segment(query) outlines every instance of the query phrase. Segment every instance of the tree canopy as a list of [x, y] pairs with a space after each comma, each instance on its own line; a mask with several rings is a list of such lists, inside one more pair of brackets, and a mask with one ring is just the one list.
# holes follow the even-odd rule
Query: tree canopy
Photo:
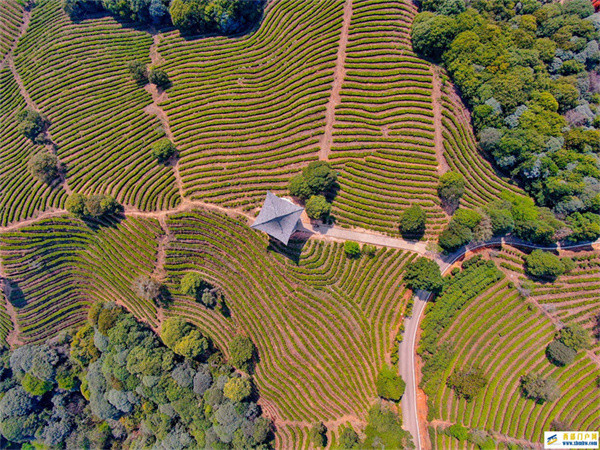
[[403, 278], [407, 285], [412, 289], [420, 289], [433, 292], [437, 292], [443, 287], [443, 280], [439, 266], [433, 261], [424, 257], [419, 257], [413, 262], [407, 265]]

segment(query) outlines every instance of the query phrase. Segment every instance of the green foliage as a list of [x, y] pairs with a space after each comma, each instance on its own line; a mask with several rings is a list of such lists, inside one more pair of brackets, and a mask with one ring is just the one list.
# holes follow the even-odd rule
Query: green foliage
[[339, 436], [339, 448], [344, 450], [348, 449], [352, 449], [357, 447], [359, 443], [359, 439], [358, 435], [351, 426], [343, 428]]
[[405, 383], [401, 377], [394, 368], [388, 365], [384, 365], [380, 371], [376, 381], [377, 394], [382, 398], [398, 402], [404, 393], [405, 389]]
[[167, 138], [163, 138], [153, 143], [151, 149], [153, 159], [154, 158], [160, 163], [164, 163], [177, 154], [177, 149], [173, 143]]
[[191, 296], [197, 299], [200, 296], [207, 284], [199, 273], [195, 272], [187, 272], [182, 278], [180, 282], [180, 291], [185, 295]]
[[331, 204], [327, 202], [326, 198], [321, 195], [314, 195], [309, 198], [305, 205], [305, 209], [307, 214], [309, 218], [313, 219], [317, 219], [324, 220], [330, 215], [331, 211]]
[[443, 250], [448, 253], [454, 251], [467, 244], [473, 239], [473, 233], [471, 229], [459, 221], [452, 219], [444, 230], [443, 230], [438, 239], [438, 243]]
[[521, 386], [525, 396], [536, 401], [536, 403], [552, 402], [559, 398], [560, 394], [560, 390], [557, 385], [555, 380], [552, 378], [545, 378], [540, 374], [529, 374], [521, 378]]
[[364, 244], [362, 247], [361, 252], [365, 255], [370, 258], [373, 258], [376, 254], [377, 250], [375, 246], [373, 245], [368, 244]]
[[481, 369], [477, 367], [472, 367], [465, 369], [458, 369], [454, 371], [447, 381], [447, 385], [455, 391], [456, 395], [469, 401], [473, 400], [481, 391], [486, 386], [487, 382], [485, 375]]
[[587, 349], [591, 347], [592, 343], [590, 334], [584, 327], [577, 323], [570, 325], [565, 327], [561, 329], [560, 334], [560, 341], [566, 346], [576, 351], [583, 349]]
[[232, 0], [228, 1], [216, 0], [172, 0], [169, 10], [173, 24], [184, 33], [191, 34], [196, 34], [216, 32], [224, 34], [232, 34], [242, 31], [253, 25], [261, 15], [263, 2], [259, 1]]
[[554, 279], [566, 272], [566, 267], [563, 261], [557, 256], [550, 252], [537, 249], [525, 257], [525, 267], [526, 273], [532, 276], [540, 278]]
[[162, 325], [161, 337], [165, 345], [174, 351], [175, 353], [190, 359], [200, 359], [206, 356], [209, 345], [208, 341], [193, 325], [178, 317], [169, 317]]
[[433, 292], [437, 292], [442, 288], [443, 282], [439, 266], [433, 261], [424, 257], [419, 257], [413, 262], [407, 265], [403, 279], [409, 288], [414, 289], [420, 289]]
[[163, 89], [165, 89], [169, 87], [171, 83], [170, 82], [168, 75], [164, 70], [159, 68], [149, 70], [148, 77], [149, 82]]
[[465, 441], [468, 439], [469, 433], [467, 429], [461, 425], [459, 424], [452, 424], [448, 429], [449, 434], [456, 439], [460, 441]]
[[32, 141], [37, 142], [40, 134], [41, 134], [46, 130], [49, 125], [48, 119], [43, 115], [38, 112], [31, 109], [28, 109], [21, 111], [16, 115], [16, 119], [19, 123], [17, 131]]
[[439, 179], [437, 190], [440, 198], [445, 204], [452, 205], [457, 205], [460, 198], [464, 195], [465, 189], [465, 180], [462, 174], [453, 171], [449, 171], [442, 175]]
[[246, 372], [250, 372], [252, 368], [252, 363], [256, 349], [250, 338], [243, 336], [235, 336], [229, 344], [230, 361], [233, 366]]
[[96, 360], [100, 354], [97, 348], [94, 344], [94, 329], [92, 325], [85, 325], [78, 330], [73, 339], [70, 349], [70, 356], [73, 361], [83, 368]]
[[546, 354], [549, 360], [556, 365], [561, 366], [569, 365], [573, 362], [576, 355], [576, 351], [557, 340], [553, 340], [546, 348]]
[[139, 84], [146, 84], [148, 81], [148, 74], [146, 69], [146, 65], [140, 61], [136, 60], [132, 61], [128, 64], [128, 70], [133, 80], [134, 81]]
[[307, 199], [311, 196], [312, 192], [305, 179], [301, 173], [291, 178], [288, 187], [289, 191], [292, 196], [298, 197], [302, 199]]
[[67, 199], [65, 203], [65, 207], [69, 213], [73, 214], [74, 216], [82, 218], [87, 214], [86, 202], [86, 198], [83, 194], [77, 193], [72, 193]]
[[428, 12], [424, 12], [417, 15], [413, 23], [411, 35], [413, 46], [416, 52], [430, 57], [439, 58], [443, 52], [454, 38], [458, 30], [456, 21], [452, 18], [445, 15], [438, 15]]
[[577, 241], [593, 241], [600, 237], [600, 215], [589, 212], [581, 213], [577, 212], [570, 215], [567, 219], [567, 223], [573, 232], [568, 238]]
[[62, 0], [62, 6], [65, 13], [69, 16], [71, 20], [78, 20], [82, 19], [89, 14], [98, 13], [102, 8], [101, 3], [97, 1], [83, 0]]
[[319, 422], [312, 426], [309, 432], [310, 439], [312, 443], [315, 447], [319, 447], [324, 448], [327, 444], [327, 437], [326, 435], [327, 429], [323, 423]]
[[34, 376], [27, 372], [21, 381], [23, 387], [25, 391], [32, 395], [37, 396], [41, 396], [47, 393], [53, 388], [53, 384], [49, 381], [38, 378]]
[[462, 225], [472, 230], [481, 222], [482, 218], [481, 214], [473, 210], [465, 209], [459, 209], [455, 211], [452, 219]]
[[288, 188], [291, 195], [304, 199], [314, 196], [321, 196], [329, 191], [334, 187], [337, 180], [337, 174], [332, 168], [330, 164], [324, 161], [313, 161], [304, 168], [301, 174], [297, 175], [290, 180]]
[[111, 196], [100, 194], [94, 194], [87, 198], [85, 202], [85, 208], [89, 216], [97, 218], [116, 213], [119, 210], [120, 206], [116, 200]]
[[424, 210], [418, 205], [413, 205], [403, 212], [400, 219], [400, 224], [399, 226], [401, 234], [405, 237], [419, 238], [423, 236], [426, 226], [426, 215]]
[[154, 279], [147, 276], [141, 276], [136, 279], [133, 284], [132, 288], [135, 293], [141, 298], [150, 301], [156, 300], [161, 294], [161, 284]]
[[380, 404], [377, 404], [370, 409], [368, 417], [368, 422], [364, 432], [366, 437], [361, 447], [368, 448], [378, 447], [379, 448], [394, 449], [407, 448], [410, 441], [410, 434], [406, 431], [402, 429], [402, 423], [400, 417], [390, 409]]
[[346, 241], [344, 244], [344, 251], [347, 257], [353, 259], [360, 257], [361, 253], [361, 251], [360, 247], [358, 243], [353, 241]]
[[60, 167], [60, 163], [58, 159], [55, 155], [45, 152], [40, 152], [31, 157], [28, 163], [28, 167], [33, 176], [48, 184], [52, 183], [59, 175]]
[[240, 377], [235, 378], [231, 378], [224, 386], [223, 391], [224, 396], [228, 398], [234, 402], [240, 402], [246, 399], [251, 395], [252, 387], [249, 379]]

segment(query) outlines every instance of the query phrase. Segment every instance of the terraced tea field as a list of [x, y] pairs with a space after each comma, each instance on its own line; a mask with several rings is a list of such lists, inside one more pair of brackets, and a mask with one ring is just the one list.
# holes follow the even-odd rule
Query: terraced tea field
[[[528, 299], [524, 298], [515, 287], [511, 277], [489, 284], [455, 316], [439, 341], [450, 341], [455, 352], [451, 366], [444, 372], [443, 380], [456, 369], [476, 366], [482, 368], [489, 381], [480, 394], [471, 402], [459, 398], [442, 382], [436, 394], [430, 398], [430, 415], [434, 423], [460, 423], [468, 428], [485, 430], [500, 438], [507, 437], [512, 441], [519, 440], [524, 443], [538, 443], [543, 437], [543, 431], [550, 429], [552, 421], [559, 420], [568, 423], [575, 429], [598, 429], [600, 422], [597, 406], [600, 401], [600, 394], [596, 385], [600, 370], [600, 361], [592, 353], [580, 352], [573, 364], [562, 368], [552, 365], [545, 356], [545, 347], [553, 339], [557, 329], [553, 321], [536, 303], [541, 300], [535, 295]], [[539, 373], [556, 380], [562, 394], [557, 401], [538, 404], [521, 396], [520, 377], [528, 373]], [[445, 435], [432, 433], [439, 448], [464, 448], [459, 442]], [[585, 255], [579, 268], [571, 275], [584, 284], [586, 276], [581, 267], [588, 263]], [[508, 255], [512, 259], [517, 251], [510, 248], [501, 252], [496, 260], [499, 264], [506, 260]], [[597, 312], [598, 299], [594, 299]]]
[[[257, 370], [257, 382], [265, 408], [281, 421], [281, 426], [306, 425], [317, 420], [334, 421], [344, 417], [363, 420], [370, 403], [375, 398], [374, 379], [383, 361], [388, 358], [408, 295], [400, 283], [402, 268], [415, 256], [405, 252], [381, 249], [374, 258], [347, 259], [340, 244], [308, 241], [303, 249], [293, 245], [287, 248], [271, 245], [263, 235], [250, 230], [244, 221], [221, 214], [201, 211], [171, 215], [166, 222], [170, 234], [165, 267], [175, 300], [168, 313], [186, 317], [193, 321], [224, 349], [235, 330], [248, 334], [257, 345], [261, 360]], [[189, 270], [198, 271], [208, 280], [224, 292], [232, 316], [228, 320], [219, 312], [210, 310], [176, 294], [176, 286], [181, 275]], [[284, 435], [290, 440], [294, 431], [291, 427]]]
[[0, 234], [0, 254], [7, 277], [10, 281], [11, 302], [16, 306], [21, 337], [25, 341], [38, 341], [85, 320], [88, 306], [94, 301], [116, 301], [152, 325], [156, 325], [156, 306], [139, 298], [132, 292], [131, 284], [138, 276], [152, 273], [157, 257], [157, 236], [162, 233], [157, 221], [144, 219], [128, 218], [118, 223], [87, 223], [65, 217], [42, 220], [13, 232]]

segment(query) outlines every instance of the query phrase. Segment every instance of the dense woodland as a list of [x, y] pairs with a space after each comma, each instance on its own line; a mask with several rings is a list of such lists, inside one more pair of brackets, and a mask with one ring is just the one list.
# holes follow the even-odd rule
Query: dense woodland
[[72, 19], [78, 20], [83, 19], [90, 14], [106, 11], [122, 20], [151, 25], [157, 25], [172, 24], [187, 34], [201, 34], [208, 33], [231, 34], [243, 31], [253, 26], [260, 17], [263, 5], [263, 1], [233, 0], [88, 0], [63, 0], [63, 7]]
[[580, 214], [593, 213], [584, 220], [597, 221], [600, 204], [600, 76], [597, 69], [600, 61], [599, 40], [600, 18], [588, 0], [544, 3], [535, 0], [515, 1], [478, 0], [467, 2], [460, 0], [425, 0], [413, 24], [412, 37], [415, 49], [423, 55], [441, 61], [472, 111], [473, 124], [483, 150], [492, 155], [498, 167], [519, 181], [540, 206], [549, 206], [559, 217], [581, 222]]
[[[112, 303], [96, 303], [90, 310], [88, 323], [72, 335], [64, 333], [43, 343], [26, 345], [12, 351], [1, 349], [0, 366], [0, 418], [1, 448], [33, 448], [27, 444], [73, 448], [143, 448], [174, 449], [206, 447], [215, 448], [267, 448], [271, 446], [272, 423], [262, 416], [250, 375], [231, 366], [206, 338], [193, 326], [177, 318], [167, 319], [163, 325], [161, 338], [131, 315]], [[241, 336], [232, 342], [232, 363], [251, 371], [253, 344]]]

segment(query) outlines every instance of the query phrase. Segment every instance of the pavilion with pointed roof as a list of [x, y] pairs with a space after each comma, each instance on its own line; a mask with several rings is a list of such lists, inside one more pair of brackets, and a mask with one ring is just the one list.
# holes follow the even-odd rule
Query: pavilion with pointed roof
[[254, 223], [250, 227], [264, 232], [286, 245], [287, 245], [292, 234], [297, 230], [301, 215], [305, 208], [296, 205], [289, 200], [279, 197], [268, 191], [262, 208]]

